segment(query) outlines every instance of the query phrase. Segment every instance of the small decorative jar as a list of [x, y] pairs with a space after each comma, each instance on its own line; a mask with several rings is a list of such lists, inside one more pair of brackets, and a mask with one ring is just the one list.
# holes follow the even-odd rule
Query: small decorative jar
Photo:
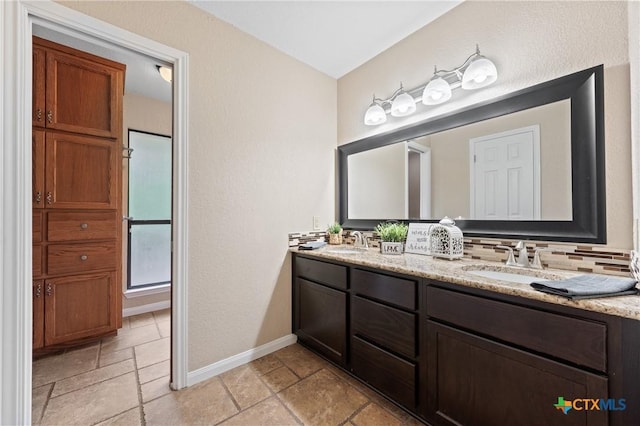
[[458, 259], [463, 257], [463, 234], [461, 230], [455, 226], [455, 222], [451, 219], [445, 216], [439, 223], [431, 228], [430, 235], [430, 241], [431, 255], [435, 257], [448, 259], [449, 260]]

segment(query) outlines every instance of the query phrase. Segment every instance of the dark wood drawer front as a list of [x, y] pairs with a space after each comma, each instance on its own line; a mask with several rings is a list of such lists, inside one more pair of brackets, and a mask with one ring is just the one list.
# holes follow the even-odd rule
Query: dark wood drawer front
[[82, 240], [105, 239], [112, 239], [116, 238], [116, 228], [120, 223], [117, 219], [115, 210], [112, 212], [49, 212], [47, 216], [48, 227], [47, 228], [47, 236], [49, 241], [65, 241]]
[[345, 364], [346, 358], [347, 334], [346, 314], [347, 306], [347, 294], [343, 292], [299, 278], [295, 279], [298, 285], [300, 314], [298, 334], [301, 340], [310, 345], [332, 360], [341, 364]]
[[416, 365], [395, 356], [353, 335], [352, 340], [352, 370], [359, 377], [407, 408], [414, 410], [416, 406]]
[[38, 278], [42, 273], [42, 247], [39, 245], [34, 245], [32, 249], [32, 270], [33, 278]]
[[508, 342], [562, 359], [576, 364], [607, 372], [606, 338], [607, 330], [604, 324], [554, 314], [437, 288], [429, 287], [427, 291], [427, 314], [432, 317]]
[[353, 292], [402, 307], [411, 310], [416, 309], [417, 296], [416, 298], [417, 285], [416, 281], [399, 278], [353, 268], [351, 272], [351, 287]]
[[42, 242], [42, 212], [38, 210], [32, 210], [32, 243]]
[[329, 263], [300, 257], [296, 257], [295, 266], [295, 271], [296, 275], [317, 282], [341, 289], [347, 289], [347, 267]]
[[363, 336], [392, 351], [411, 358], [416, 357], [416, 315], [358, 297], [354, 295], [351, 299], [351, 322], [353, 334]]
[[116, 269], [116, 249], [115, 242], [106, 242], [104, 243], [74, 244], [63, 244], [49, 245], [47, 251], [47, 272], [50, 275], [85, 272], [99, 270], [109, 270]]

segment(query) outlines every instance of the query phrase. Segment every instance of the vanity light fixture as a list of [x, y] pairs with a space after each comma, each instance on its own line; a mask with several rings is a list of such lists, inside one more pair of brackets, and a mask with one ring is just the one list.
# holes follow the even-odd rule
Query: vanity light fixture
[[497, 70], [495, 65], [492, 61], [480, 54], [479, 46], [476, 44], [476, 51], [465, 60], [463, 64], [450, 70], [439, 70], [435, 66], [433, 75], [428, 82], [409, 91], [405, 91], [402, 85], [387, 99], [374, 98], [365, 115], [364, 121], [366, 125], [378, 125], [386, 122], [386, 114], [390, 113], [394, 117], [405, 117], [416, 111], [416, 103], [421, 101], [425, 105], [437, 105], [448, 101], [452, 96], [452, 90], [460, 87], [465, 90], [473, 90], [485, 87], [497, 81]]
[[164, 80], [168, 82], [172, 82], [172, 69], [168, 67], [157, 65], [156, 66], [156, 67], [160, 75]]

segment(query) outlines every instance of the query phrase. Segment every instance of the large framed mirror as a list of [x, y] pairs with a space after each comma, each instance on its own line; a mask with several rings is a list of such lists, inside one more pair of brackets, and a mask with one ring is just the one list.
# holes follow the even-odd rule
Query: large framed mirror
[[453, 217], [466, 236], [594, 243], [606, 243], [603, 69], [600, 65], [409, 126], [356, 141], [339, 147], [339, 221], [348, 229], [373, 229], [379, 221], [434, 222], [446, 216]]

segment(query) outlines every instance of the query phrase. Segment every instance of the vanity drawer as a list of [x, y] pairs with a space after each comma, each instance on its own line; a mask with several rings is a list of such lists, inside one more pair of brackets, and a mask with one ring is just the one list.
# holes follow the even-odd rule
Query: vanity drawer
[[34, 245], [32, 249], [32, 274], [35, 279], [41, 275], [42, 275], [42, 246], [38, 245]]
[[37, 243], [42, 241], [42, 212], [39, 210], [33, 210], [32, 215], [32, 242]]
[[415, 364], [406, 361], [363, 340], [353, 336], [351, 340], [352, 346], [352, 371], [359, 377], [376, 388], [395, 401], [412, 410], [416, 408], [416, 375], [417, 369]]
[[347, 289], [347, 268], [344, 266], [334, 264], [321, 261], [298, 257], [296, 255], [295, 266], [295, 271], [296, 275], [313, 281], [337, 288], [345, 290]]
[[441, 320], [488, 336], [580, 365], [606, 372], [607, 368], [607, 356], [606, 347], [607, 329], [605, 324], [574, 318], [474, 296], [429, 286], [427, 290], [427, 315]]
[[105, 212], [83, 212], [49, 212], [47, 215], [47, 237], [49, 241], [67, 241], [82, 240], [105, 239], [115, 239], [117, 230], [116, 228], [119, 224], [115, 211]]
[[411, 358], [416, 357], [416, 325], [417, 319], [415, 314], [410, 313], [356, 296], [351, 297], [351, 325], [353, 334], [362, 336], [392, 351]]
[[49, 245], [47, 249], [47, 271], [49, 275], [88, 272], [98, 270], [111, 270], [116, 269], [116, 247], [115, 242], [106, 242], [104, 243], [72, 244], [61, 244]]
[[411, 310], [416, 310], [417, 294], [417, 281], [400, 278], [353, 268], [351, 272], [351, 283], [352, 293], [362, 295]]

